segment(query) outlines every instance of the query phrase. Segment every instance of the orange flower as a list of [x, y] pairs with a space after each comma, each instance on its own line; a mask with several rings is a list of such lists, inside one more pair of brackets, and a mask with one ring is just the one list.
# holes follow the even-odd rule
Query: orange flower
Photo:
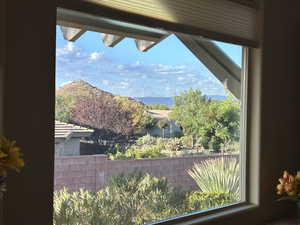
[[300, 171], [297, 171], [296, 178], [297, 181], [300, 181]]
[[286, 182], [286, 180], [282, 178], [279, 178], [280, 185], [281, 184], [285, 184]]
[[285, 170], [283, 174], [283, 179], [286, 179], [287, 180], [289, 176], [289, 175], [288, 171]]

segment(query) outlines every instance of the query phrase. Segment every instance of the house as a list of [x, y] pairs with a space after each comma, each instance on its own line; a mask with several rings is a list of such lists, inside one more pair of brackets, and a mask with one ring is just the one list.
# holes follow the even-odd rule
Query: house
[[[246, 194], [242, 203], [214, 210], [205, 211], [202, 215], [195, 213], [185, 216], [179, 216], [180, 224], [194, 224], [267, 225], [271, 221], [289, 216], [296, 212], [292, 204], [276, 201], [275, 185], [283, 170], [287, 168], [292, 171], [299, 170], [300, 160], [299, 142], [300, 112], [299, 72], [300, 2], [296, 0], [263, 0], [259, 1], [245, 0], [229, 0], [151, 1], [143, 0], [144, 10], [136, 9], [129, 12], [109, 6], [110, 2], [125, 2], [127, 6], [129, 1], [90, 1], [76, 0], [42, 1], [30, 0], [24, 1], [0, 0], [0, 134], [17, 140], [24, 151], [26, 165], [20, 176], [10, 176], [8, 180], [8, 191], [3, 202], [2, 224], [9, 225], [29, 224], [34, 225], [53, 225], [53, 201], [54, 129], [55, 93], [55, 39], [57, 7], [63, 7], [92, 14], [88, 19], [99, 15], [137, 24], [163, 28], [172, 31], [204, 36], [208, 38], [250, 46], [245, 50], [250, 52], [249, 57], [247, 111], [247, 159], [243, 158], [248, 164], [245, 172]], [[249, 34], [248, 30], [232, 26], [234, 22], [241, 26], [254, 25], [255, 29], [249, 31], [256, 36], [256, 45], [250, 45], [254, 42], [246, 38], [240, 38], [236, 33]], [[184, 14], [200, 16], [205, 12], [211, 12], [211, 16], [206, 19], [185, 20]], [[168, 9], [170, 13], [155, 13], [158, 8]], [[248, 5], [253, 1], [261, 4], [248, 10]], [[148, 8], [152, 8], [151, 15], [140, 15]], [[224, 35], [223, 31], [226, 27], [222, 21], [232, 28]], [[204, 28], [196, 22], [202, 22], [210, 26]], [[256, 12], [252, 19], [248, 18], [252, 11]], [[188, 3], [194, 3], [198, 7], [189, 7]], [[239, 9], [247, 11], [238, 14]], [[208, 6], [214, 4], [213, 10]], [[108, 5], [98, 5], [104, 2]], [[167, 224], [163, 220], [160, 224]], [[168, 224], [175, 224], [174, 220]], [[178, 2], [177, 6], [171, 5]], [[240, 19], [234, 20], [239, 15]], [[182, 2], [185, 7], [181, 7]]]
[[[151, 128], [144, 131], [152, 136], [169, 137], [181, 136], [182, 135], [182, 131], [179, 125], [176, 124], [176, 121], [168, 119], [170, 118], [168, 117], [171, 111], [172, 110], [150, 110], [146, 111], [155, 119], [155, 126]], [[159, 121], [164, 121], [160, 123], [162, 124], [160, 126]], [[162, 126], [163, 124], [163, 128]]]
[[55, 156], [71, 156], [80, 155], [80, 141], [81, 139], [86, 137], [90, 137], [93, 132], [95, 132], [93, 130], [82, 127], [67, 123], [58, 121], [55, 121]]

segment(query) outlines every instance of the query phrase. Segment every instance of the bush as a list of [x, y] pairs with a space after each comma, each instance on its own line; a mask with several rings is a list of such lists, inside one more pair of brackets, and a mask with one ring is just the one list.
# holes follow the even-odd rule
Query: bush
[[178, 138], [173, 138], [171, 139], [170, 139], [166, 147], [167, 150], [172, 152], [176, 152], [182, 150], [182, 146], [183, 147], [180, 139]]
[[144, 136], [139, 138], [136, 140], [136, 144], [140, 146], [147, 145], [154, 145], [158, 142], [157, 141], [158, 138], [152, 136], [148, 134]]
[[162, 153], [162, 149], [159, 146], [155, 145], [151, 145], [149, 146], [143, 146], [143, 148], [130, 148], [125, 150], [125, 152], [122, 152], [120, 151], [115, 154], [109, 154], [109, 158], [112, 160], [121, 159], [121, 160], [128, 159], [134, 159], [153, 158], [162, 158], [168, 156]]
[[132, 225], [143, 224], [178, 215], [185, 213], [186, 209], [186, 198], [187, 192], [170, 186], [165, 178], [159, 178], [148, 175], [150, 174], [136, 173], [128, 174], [120, 174], [111, 178], [107, 187], [95, 193], [81, 190], [78, 192], [71, 193], [66, 190], [56, 192], [54, 196], [54, 225]]
[[215, 208], [221, 206], [223, 206], [227, 204], [232, 203], [238, 201], [233, 196], [227, 193], [208, 193], [197, 191], [191, 193], [188, 197], [188, 208], [193, 211], [206, 209]]
[[238, 160], [235, 158], [219, 158], [215, 159], [206, 160], [198, 164], [194, 164], [194, 167], [188, 171], [189, 175], [193, 178], [202, 192], [211, 193], [223, 193], [232, 195], [237, 201], [239, 198], [239, 183], [240, 173]]

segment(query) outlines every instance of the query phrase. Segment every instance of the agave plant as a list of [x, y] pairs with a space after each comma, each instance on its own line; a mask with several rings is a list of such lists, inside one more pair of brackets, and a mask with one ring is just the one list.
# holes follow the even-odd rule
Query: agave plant
[[239, 171], [239, 161], [235, 158], [229, 158], [221, 157], [223, 158], [212, 159], [204, 161], [198, 164], [195, 163], [193, 168], [188, 171], [189, 175], [193, 178], [201, 191], [207, 193], [224, 193], [232, 195], [233, 199], [239, 200], [240, 196], [239, 185], [240, 176]]

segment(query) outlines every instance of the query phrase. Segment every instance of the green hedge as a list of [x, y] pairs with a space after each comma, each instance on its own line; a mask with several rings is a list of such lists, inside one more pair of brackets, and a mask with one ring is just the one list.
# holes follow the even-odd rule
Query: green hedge
[[230, 203], [237, 202], [237, 199], [234, 198], [234, 196], [227, 193], [208, 193], [197, 191], [191, 193], [188, 197], [188, 208], [193, 211], [207, 209], [214, 208], [225, 205]]
[[66, 190], [56, 192], [54, 196], [54, 225], [132, 225], [143, 224], [186, 213], [186, 198], [187, 192], [177, 188], [170, 186], [165, 178], [159, 178], [148, 175], [150, 174], [134, 173], [131, 174], [121, 174], [112, 178], [106, 188], [95, 193], [84, 190], [77, 192], [71, 193]]

